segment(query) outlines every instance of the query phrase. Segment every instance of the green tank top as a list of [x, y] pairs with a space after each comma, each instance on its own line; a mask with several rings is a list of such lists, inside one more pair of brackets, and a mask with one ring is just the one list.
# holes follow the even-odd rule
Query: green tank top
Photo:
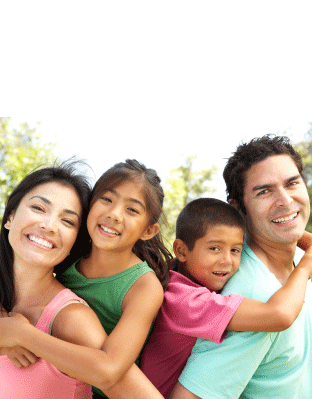
[[[139, 263], [124, 271], [115, 275], [104, 278], [88, 279], [78, 272], [76, 268], [77, 261], [69, 268], [64, 272], [60, 279], [61, 282], [65, 287], [70, 289], [80, 297], [85, 300], [97, 315], [107, 334], [110, 334], [120, 319], [122, 314], [122, 303], [126, 294], [132, 285], [143, 275], [148, 272], [154, 272], [145, 262]], [[93, 388], [94, 391], [106, 397], [99, 389]]]

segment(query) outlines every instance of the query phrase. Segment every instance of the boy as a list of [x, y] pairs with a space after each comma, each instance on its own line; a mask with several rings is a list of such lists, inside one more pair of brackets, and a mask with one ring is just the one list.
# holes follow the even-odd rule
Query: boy
[[176, 256], [169, 285], [152, 333], [144, 349], [141, 360], [141, 368], [166, 399], [170, 395], [198, 337], [221, 344], [227, 330], [254, 331], [279, 331], [289, 328], [299, 313], [303, 302], [307, 281], [310, 276], [311, 256], [308, 252], [283, 287], [265, 303], [233, 294], [223, 298], [218, 293], [239, 268], [240, 257], [243, 246], [245, 225], [242, 216], [234, 207], [220, 200], [209, 198], [202, 198], [191, 202], [184, 208], [177, 219], [176, 238], [173, 248]]

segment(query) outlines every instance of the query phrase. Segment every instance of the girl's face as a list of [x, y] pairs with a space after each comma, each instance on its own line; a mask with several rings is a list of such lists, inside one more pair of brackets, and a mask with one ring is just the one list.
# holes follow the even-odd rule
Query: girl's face
[[120, 252], [131, 251], [136, 241], [140, 239], [145, 240], [152, 238], [160, 230], [157, 224], [153, 225], [149, 225], [149, 218], [145, 198], [139, 185], [134, 181], [129, 180], [112, 189], [105, 192], [92, 206], [87, 219], [87, 227], [94, 246], [99, 249]]
[[20, 263], [32, 265], [43, 265], [48, 268], [52, 268], [64, 260], [69, 254], [72, 247], [75, 242], [79, 229], [82, 209], [78, 195], [72, 187], [66, 186], [56, 182], [51, 182], [40, 185], [36, 187], [24, 196], [18, 207], [9, 217], [5, 226], [9, 231], [9, 241], [12, 247], [14, 254], [14, 266]]

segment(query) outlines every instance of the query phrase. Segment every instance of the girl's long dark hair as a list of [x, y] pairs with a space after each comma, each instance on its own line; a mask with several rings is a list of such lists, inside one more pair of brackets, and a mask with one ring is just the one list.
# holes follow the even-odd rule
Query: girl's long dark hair
[[2, 308], [8, 312], [12, 310], [15, 300], [14, 277], [13, 267], [14, 257], [13, 251], [8, 238], [9, 231], [4, 226], [12, 212], [16, 210], [24, 196], [36, 187], [46, 183], [57, 182], [70, 187], [74, 188], [80, 200], [82, 208], [81, 226], [79, 230], [77, 238], [69, 256], [59, 265], [55, 266], [55, 272], [62, 271], [69, 267], [73, 262], [86, 253], [87, 248], [85, 248], [89, 238], [86, 227], [86, 221], [91, 193], [91, 188], [87, 178], [76, 173], [76, 167], [79, 161], [65, 162], [58, 166], [49, 167], [37, 170], [25, 177], [17, 187], [16, 187], [8, 198], [2, 221], [0, 236], [0, 310]]
[[[127, 159], [126, 161], [115, 165], [109, 169], [99, 178], [94, 187], [91, 200], [91, 206], [102, 196], [104, 192], [114, 188], [128, 180], [138, 181], [145, 196], [147, 211], [150, 217], [149, 224], [163, 223], [165, 218], [162, 209], [164, 197], [163, 189], [160, 184], [160, 179], [155, 171], [147, 168], [136, 160], [131, 160]], [[142, 260], [147, 262], [150, 267], [154, 270], [164, 289], [167, 288], [169, 280], [169, 267], [172, 256], [165, 246], [160, 232], [149, 240], [139, 240], [134, 244], [133, 252]]]

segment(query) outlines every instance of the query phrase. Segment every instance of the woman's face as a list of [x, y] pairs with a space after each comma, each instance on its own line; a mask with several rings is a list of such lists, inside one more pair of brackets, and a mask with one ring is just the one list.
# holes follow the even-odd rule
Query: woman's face
[[82, 209], [79, 198], [74, 188], [67, 186], [57, 182], [52, 182], [39, 185], [25, 195], [21, 201], [18, 207], [9, 217], [5, 225], [9, 232], [9, 241], [14, 253], [14, 266], [21, 264], [27, 264], [30, 266], [43, 266], [46, 268], [52, 268], [61, 262], [68, 256], [77, 236], [80, 225], [81, 215]]

